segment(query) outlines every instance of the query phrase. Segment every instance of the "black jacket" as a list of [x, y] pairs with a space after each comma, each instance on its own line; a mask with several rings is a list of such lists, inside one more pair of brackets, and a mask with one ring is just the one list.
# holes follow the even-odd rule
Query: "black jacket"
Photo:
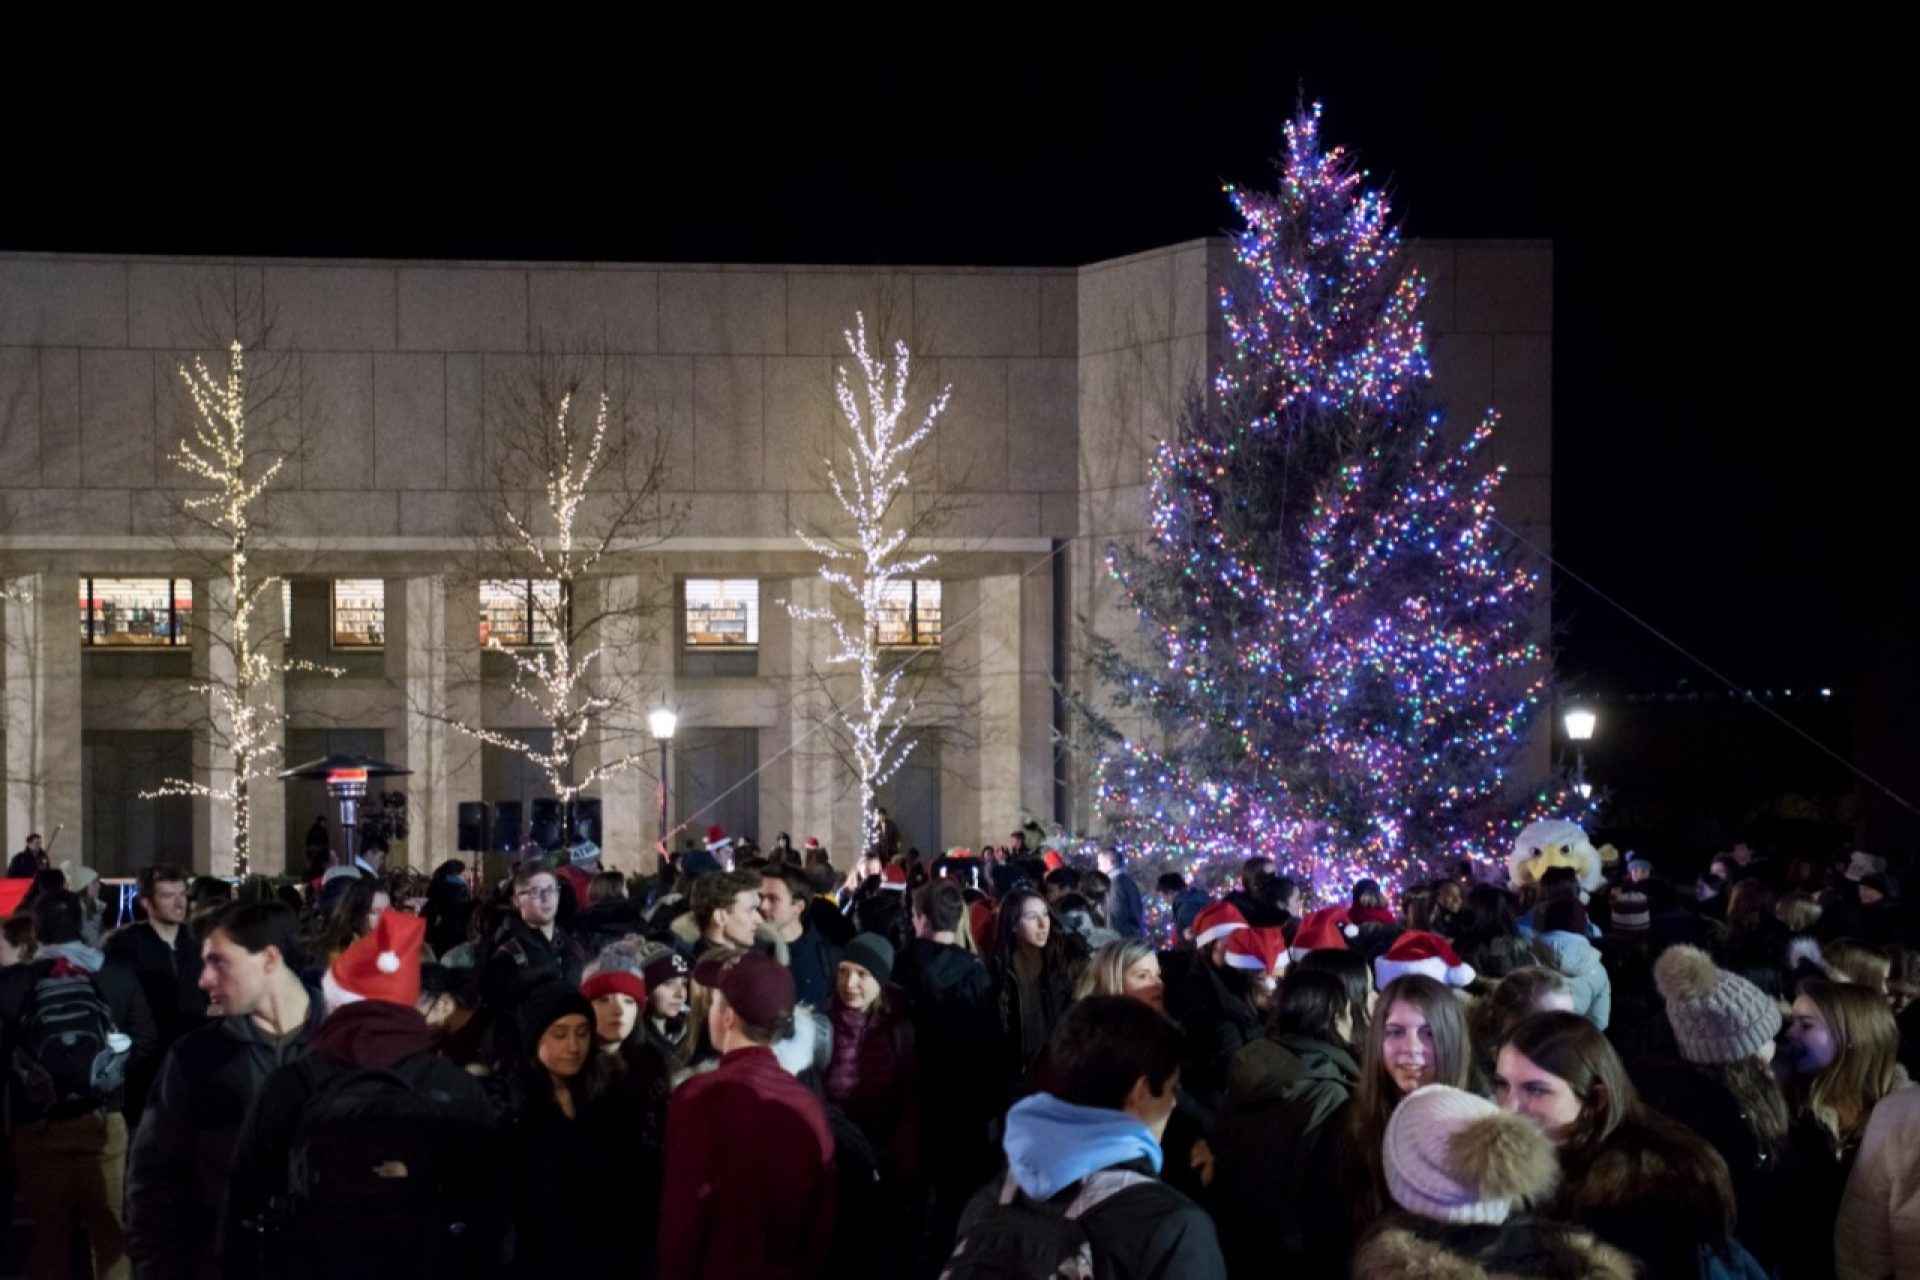
[[180, 926], [170, 947], [146, 921], [126, 926], [113, 934], [103, 949], [109, 961], [126, 967], [136, 976], [150, 1010], [163, 1048], [204, 1023], [208, 1008], [208, 997], [198, 987], [202, 961], [187, 925]]
[[277, 1045], [260, 1032], [250, 1016], [233, 1016], [217, 1019], [183, 1036], [166, 1055], [134, 1138], [127, 1178], [127, 1243], [137, 1280], [214, 1277], [221, 1203], [234, 1148], [248, 1109], [272, 1072], [304, 1053], [325, 1012], [320, 992], [310, 990], [308, 1021], [290, 1041]]
[[833, 947], [811, 923], [807, 921], [799, 938], [787, 944], [789, 968], [795, 984], [797, 999], [824, 1014], [829, 1012], [839, 963], [839, 949]]
[[1185, 1029], [1188, 1055], [1182, 1071], [1182, 1084], [1204, 1107], [1216, 1112], [1224, 1096], [1227, 1065], [1236, 1053], [1261, 1034], [1261, 1019], [1221, 971], [1201, 957], [1194, 962], [1193, 971], [1169, 1001], [1169, 1010]]
[[999, 1032], [990, 977], [982, 960], [956, 945], [915, 938], [896, 963], [893, 980], [908, 994], [920, 1067], [922, 1134], [931, 1179], [954, 1189], [954, 1201], [981, 1182], [995, 1164], [987, 1129], [1000, 1100], [997, 1090]]
[[[132, 1040], [126, 1069], [129, 1081], [151, 1075], [150, 1065], [160, 1050], [153, 1018], [136, 977], [122, 966], [109, 962], [92, 975], [95, 987], [106, 1004], [117, 1028]], [[13, 1061], [17, 1024], [36, 983], [51, 970], [54, 960], [43, 951], [34, 961], [0, 970], [0, 1065], [0, 1075], [6, 1079], [9, 1103], [6, 1113], [11, 1128], [37, 1118], [20, 1088], [13, 1084], [10, 1065]], [[106, 1109], [110, 1114], [126, 1111], [128, 1090], [123, 1088], [108, 1099]]]
[[1224, 1247], [1235, 1274], [1254, 1274], [1265, 1261], [1287, 1257], [1295, 1275], [1338, 1274], [1305, 1256], [1310, 1240], [1306, 1225], [1318, 1197], [1316, 1184], [1325, 1181], [1334, 1165], [1334, 1148], [1350, 1096], [1360, 1077], [1359, 1066], [1350, 1051], [1336, 1044], [1291, 1035], [1256, 1039], [1240, 1050], [1228, 1065], [1225, 1107], [1218, 1119], [1211, 1142], [1216, 1161], [1213, 1194]]
[[584, 950], [567, 931], [556, 925], [551, 938], [539, 933], [516, 916], [509, 918], [499, 934], [482, 972], [483, 1002], [499, 1017], [510, 1017], [526, 991], [547, 977], [557, 977], [570, 986], [578, 987], [587, 957]]
[[[1227, 1272], [1212, 1222], [1197, 1204], [1155, 1179], [1119, 1190], [1079, 1218], [1094, 1248], [1096, 1274], [1103, 1280], [1226, 1280]], [[960, 1219], [960, 1237], [997, 1205], [1004, 1186], [1004, 1174], [994, 1177], [968, 1204]], [[1063, 1210], [1080, 1190], [1076, 1182], [1046, 1202]], [[1114, 1165], [1110, 1168], [1151, 1175], [1151, 1166], [1143, 1160]]]

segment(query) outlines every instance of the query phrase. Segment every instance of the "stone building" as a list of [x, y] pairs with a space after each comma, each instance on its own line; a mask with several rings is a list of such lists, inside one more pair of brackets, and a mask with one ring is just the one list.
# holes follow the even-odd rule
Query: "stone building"
[[[181, 537], [186, 480], [168, 458], [187, 420], [175, 373], [198, 300], [236, 291], [263, 300], [300, 375], [299, 454], [265, 502], [272, 536], [261, 563], [289, 575], [280, 642], [289, 655], [341, 666], [343, 676], [288, 675], [286, 760], [360, 751], [408, 766], [409, 862], [427, 866], [455, 849], [460, 802], [518, 803], [525, 822], [545, 788], [519, 757], [457, 735], [441, 717], [474, 718], [507, 732], [535, 728], [526, 708], [506, 698], [503, 656], [482, 651], [480, 626], [527, 631], [532, 580], [480, 580], [471, 568], [488, 487], [489, 387], [551, 347], [593, 344], [612, 354], [641, 421], [665, 439], [668, 485], [684, 516], [664, 540], [618, 553], [591, 586], [603, 599], [656, 602], [659, 623], [608, 653], [609, 676], [632, 690], [631, 734], [596, 749], [648, 752], [649, 764], [602, 786], [602, 843], [622, 865], [639, 865], [658, 833], [653, 747], [640, 726], [646, 704], [677, 709], [670, 821], [852, 846], [858, 826], [844, 771], [807, 723], [807, 672], [827, 654], [822, 629], [790, 621], [781, 601], [819, 602], [822, 592], [795, 529], [832, 527], [821, 464], [839, 423], [831, 384], [855, 310], [913, 347], [917, 383], [951, 384], [953, 398], [911, 492], [955, 509], [934, 537], [940, 563], [903, 603], [898, 637], [964, 707], [965, 724], [926, 737], [884, 796], [908, 839], [926, 849], [999, 838], [1021, 813], [1071, 819], [1080, 800], [1055, 760], [1056, 674], [1072, 680], [1079, 617], [1122, 628], [1099, 558], [1104, 545], [1141, 529], [1146, 468], [1154, 440], [1171, 431], [1179, 393], [1219, 349], [1214, 295], [1227, 250], [1207, 239], [1074, 269], [900, 268], [177, 259], [15, 254], [0, 256], [0, 573], [5, 579], [4, 745], [7, 841], [58, 832], [52, 852], [119, 874], [164, 855], [223, 870], [229, 819], [203, 801], [140, 798], [165, 776], [216, 778], [225, 761], [207, 745], [206, 624], [229, 602]], [[1442, 392], [1460, 421], [1497, 402], [1506, 417], [1494, 453], [1512, 469], [1502, 514], [1543, 544], [1550, 528], [1551, 247], [1541, 242], [1420, 242], [1409, 250], [1434, 283], [1427, 309]], [[315, 784], [258, 787], [256, 869], [277, 870], [322, 806]]]

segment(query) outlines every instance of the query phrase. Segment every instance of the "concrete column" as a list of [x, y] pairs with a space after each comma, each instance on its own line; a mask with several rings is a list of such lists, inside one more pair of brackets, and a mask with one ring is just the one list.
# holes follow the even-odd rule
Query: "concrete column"
[[78, 578], [65, 574], [34, 574], [8, 580], [4, 594], [5, 686], [4, 697], [6, 832], [8, 850], [20, 849], [28, 835], [37, 832], [44, 837], [56, 862], [65, 856], [93, 861], [84, 839], [82, 781], [81, 651], [78, 630]]
[[479, 614], [477, 585], [471, 581], [438, 575], [386, 580], [387, 672], [399, 687], [403, 702], [395, 761], [411, 769], [411, 775], [393, 782], [408, 795], [409, 835], [405, 845], [406, 864], [427, 870], [457, 853], [459, 803], [483, 800], [480, 742], [454, 728], [448, 720], [477, 725], [480, 719], [480, 656], [477, 621]]
[[637, 763], [605, 777], [587, 794], [601, 799], [603, 866], [628, 872], [650, 872], [658, 866], [653, 844], [658, 840], [658, 749], [647, 724], [648, 711], [670, 703], [672, 680], [672, 580], [665, 572], [655, 571], [613, 576], [578, 585], [575, 603], [576, 622], [582, 625], [591, 617], [594, 625], [581, 636], [579, 657], [597, 648], [600, 652], [591, 675], [595, 692], [613, 703], [589, 737], [576, 762], [581, 773], [605, 761], [637, 756]]
[[1051, 809], [1051, 566], [1023, 575], [997, 575], [969, 584], [949, 584], [949, 616], [963, 617], [977, 604], [977, 610], [954, 641], [956, 671], [976, 709], [977, 743], [963, 754], [962, 779], [971, 784], [974, 812], [959, 804], [950, 817], [943, 813], [943, 826], [956, 844], [1013, 830], [1024, 811], [1046, 818]]
[[828, 849], [837, 867], [848, 867], [860, 844], [861, 819], [855, 783], [835, 748], [831, 729], [821, 727], [832, 716], [832, 698], [813, 673], [829, 673], [826, 661], [832, 650], [832, 636], [826, 623], [790, 620], [774, 601], [785, 599], [802, 608], [826, 607], [830, 600], [828, 588], [815, 576], [763, 582], [762, 640], [763, 674], [773, 677], [785, 691], [774, 729], [762, 735], [762, 752], [765, 759], [786, 748], [784, 757], [761, 775], [761, 827], [769, 833], [787, 829], [797, 844], [815, 835]]

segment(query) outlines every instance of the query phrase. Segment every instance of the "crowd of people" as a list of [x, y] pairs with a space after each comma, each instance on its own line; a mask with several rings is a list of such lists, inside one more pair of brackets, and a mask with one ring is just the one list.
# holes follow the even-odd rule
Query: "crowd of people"
[[168, 1278], [320, 1276], [999, 1277], [1845, 1277], [1920, 1276], [1920, 993], [1920, 938], [1885, 861], [1867, 855], [1775, 866], [1743, 844], [1683, 882], [1633, 857], [1596, 888], [1553, 870], [1522, 892], [1461, 874], [1388, 892], [1364, 879], [1331, 903], [1256, 856], [1226, 885], [1161, 875], [1148, 893], [1120, 851], [1006, 845], [927, 858], [883, 843], [841, 869], [814, 840], [757, 845], [714, 831], [643, 878], [604, 868], [593, 844], [520, 857], [497, 882], [459, 860], [420, 875], [352, 861], [272, 894], [157, 864], [139, 874], [136, 918], [118, 926], [87, 869], [17, 854], [9, 870], [33, 882], [0, 939], [0, 1062], [6, 1063], [6, 1166], [24, 1209], [28, 1275]]

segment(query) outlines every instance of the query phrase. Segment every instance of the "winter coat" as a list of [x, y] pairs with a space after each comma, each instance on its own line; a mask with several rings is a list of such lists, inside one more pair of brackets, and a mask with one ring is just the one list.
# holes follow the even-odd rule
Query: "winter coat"
[[897, 991], [890, 988], [868, 1012], [856, 1011], [835, 999], [831, 1008], [832, 1058], [825, 1074], [824, 1093], [828, 1102], [840, 1108], [867, 1138], [884, 1173], [911, 1174], [917, 1170], [916, 1123], [919, 1102], [914, 1030]]
[[[117, 1029], [132, 1040], [126, 1066], [129, 1085], [108, 1097], [104, 1109], [109, 1114], [126, 1113], [134, 1089], [133, 1080], [151, 1080], [152, 1066], [160, 1050], [155, 1024], [136, 975], [122, 964], [106, 962], [100, 952], [78, 942], [43, 946], [32, 961], [0, 970], [0, 1065], [0, 1071], [10, 1072], [20, 1021], [37, 982], [50, 973], [57, 961], [64, 959], [74, 968], [88, 972]], [[21, 1087], [5, 1088], [11, 1104], [8, 1113], [14, 1128], [38, 1118]]]
[[1170, 1012], [1186, 1031], [1187, 1057], [1182, 1073], [1182, 1086], [1209, 1110], [1217, 1110], [1224, 1096], [1226, 1070], [1234, 1055], [1261, 1034], [1261, 1020], [1226, 973], [1200, 957], [1168, 1003]]
[[555, 925], [551, 939], [528, 926], [518, 916], [507, 919], [483, 968], [481, 981], [484, 1005], [498, 1018], [510, 1021], [526, 990], [546, 977], [557, 977], [570, 986], [578, 987], [587, 958], [584, 950], [567, 931]]
[[616, 898], [583, 908], [576, 914], [573, 932], [584, 951], [593, 954], [631, 935], [639, 935], [642, 931], [640, 904], [630, 899]]
[[1351, 1052], [1341, 1045], [1287, 1034], [1256, 1039], [1234, 1055], [1227, 1069], [1225, 1103], [1210, 1143], [1216, 1160], [1213, 1195], [1222, 1241], [1235, 1274], [1254, 1274], [1266, 1259], [1288, 1258], [1305, 1267], [1306, 1215], [1312, 1183], [1324, 1179], [1332, 1165], [1332, 1145], [1361, 1072]]
[[449, 1209], [470, 1225], [468, 1258], [496, 1257], [508, 1217], [494, 1112], [482, 1084], [473, 1075], [433, 1053], [434, 1034], [414, 1007], [367, 999], [331, 1011], [321, 1023], [305, 1055], [275, 1070], [262, 1086], [235, 1143], [222, 1215], [220, 1273], [225, 1280], [246, 1280], [278, 1273], [259, 1253], [257, 1232], [272, 1206], [286, 1197], [291, 1154], [303, 1111], [331, 1080], [354, 1070], [391, 1071], [407, 1079], [415, 1096], [432, 1098], [445, 1120], [444, 1147], [454, 1154], [453, 1167], [465, 1172], [461, 1184], [448, 1193], [457, 1201]]
[[992, 982], [982, 960], [958, 946], [916, 937], [895, 964], [894, 980], [907, 995], [917, 1048], [921, 1147], [935, 1156], [927, 1165], [930, 1179], [951, 1193], [955, 1202], [986, 1179], [995, 1162], [989, 1137], [989, 1122], [998, 1115], [999, 1029]]
[[1445, 1224], [1401, 1212], [1384, 1219], [1362, 1244], [1352, 1261], [1352, 1280], [1533, 1280], [1634, 1280], [1636, 1269], [1633, 1259], [1583, 1230], [1522, 1213], [1498, 1225]]
[[[513, 1276], [651, 1275], [655, 1224], [650, 1220], [660, 1192], [660, 1151], [640, 1151], [642, 1116], [637, 1091], [612, 1080], [595, 1099], [579, 1098], [574, 1119], [567, 1118], [553, 1099], [550, 1078], [528, 1072], [511, 1093], [508, 1144], [515, 1185]], [[621, 1224], [620, 1231], [605, 1229], [613, 1221]]]
[[132, 1142], [126, 1188], [126, 1241], [137, 1280], [213, 1277], [218, 1253], [217, 1231], [233, 1153], [246, 1113], [271, 1073], [305, 1053], [326, 1012], [319, 991], [309, 990], [308, 1019], [295, 1036], [281, 1044], [265, 1036], [249, 1015], [219, 1018], [182, 1037], [167, 1054]]
[[968, 1204], [958, 1224], [960, 1240], [999, 1203], [1010, 1177], [1020, 1195], [1064, 1211], [1088, 1175], [1108, 1169], [1143, 1174], [1148, 1179], [1117, 1191], [1078, 1218], [1093, 1246], [1097, 1274], [1105, 1280], [1225, 1280], [1227, 1272], [1212, 1222], [1196, 1204], [1154, 1177], [1162, 1164], [1160, 1148], [1147, 1127], [1125, 1112], [1068, 1104], [1044, 1092], [1023, 1100], [1008, 1112], [1004, 1149], [1008, 1159], [1007, 1172], [990, 1180]]
[[1125, 867], [1116, 867], [1111, 879], [1111, 885], [1107, 899], [1108, 924], [1121, 938], [1139, 938], [1145, 930], [1145, 915], [1141, 892], [1131, 873]]
[[778, 1063], [770, 1049], [754, 1046], [726, 1053], [714, 1070], [691, 1078], [674, 1093], [668, 1112], [665, 1190], [661, 1205], [659, 1275], [677, 1280], [719, 1280], [736, 1277], [800, 1280], [818, 1274], [834, 1229], [833, 1142], [819, 1101]]
[[1897, 1280], [1920, 1280], [1920, 1157], [1920, 1088], [1898, 1089], [1877, 1104], [1866, 1128], [1841, 1203], [1833, 1236], [1835, 1272], [1839, 1280], [1879, 1280], [1890, 1275]]
[[795, 985], [798, 1000], [820, 1010], [827, 1009], [833, 1001], [839, 953], [811, 923], [804, 923], [800, 937], [787, 944], [788, 964]]
[[[1063, 928], [1058, 941], [1049, 944], [1037, 979], [1030, 983], [1022, 979], [1014, 965], [998, 966], [995, 975], [995, 996], [1005, 1054], [1003, 1060], [1004, 1079], [1011, 1087], [1025, 1078], [1047, 1046], [1048, 1037], [1073, 1000], [1074, 977], [1067, 962], [1067, 946], [1079, 947], [1078, 942], [1067, 943]], [[1028, 1034], [1023, 1009], [1028, 1001], [1037, 1002], [1043, 1031], [1037, 1038]]]
[[1589, 939], [1579, 934], [1562, 931], [1550, 931], [1539, 935], [1535, 944], [1548, 953], [1553, 966], [1568, 979], [1574, 1001], [1573, 1011], [1589, 1019], [1599, 1029], [1606, 1030], [1610, 1018], [1612, 997], [1611, 983], [1600, 954]]
[[1562, 1183], [1551, 1205], [1542, 1209], [1549, 1217], [1586, 1228], [1607, 1243], [1634, 1256], [1646, 1265], [1646, 1280], [1695, 1280], [1702, 1250], [1722, 1251], [1728, 1242], [1733, 1208], [1732, 1192], [1724, 1160], [1696, 1135], [1674, 1122], [1652, 1115], [1627, 1120], [1592, 1150], [1573, 1152], [1562, 1149]]
[[1791, 1206], [1795, 1162], [1789, 1146], [1776, 1151], [1764, 1148], [1735, 1095], [1709, 1070], [1672, 1058], [1637, 1060], [1630, 1064], [1629, 1072], [1642, 1101], [1671, 1119], [1686, 1125], [1719, 1153], [1728, 1166], [1736, 1205], [1736, 1237], [1763, 1266], [1772, 1268], [1780, 1258], [1782, 1231], [1794, 1215]]
[[202, 965], [200, 951], [189, 927], [182, 924], [170, 946], [147, 922], [139, 922], [113, 932], [102, 949], [110, 964], [130, 970], [138, 981], [157, 1034], [156, 1050], [137, 1068], [129, 1065], [127, 1110], [130, 1120], [137, 1119], [166, 1049], [181, 1036], [203, 1024], [208, 1014], [208, 996], [197, 987]]

